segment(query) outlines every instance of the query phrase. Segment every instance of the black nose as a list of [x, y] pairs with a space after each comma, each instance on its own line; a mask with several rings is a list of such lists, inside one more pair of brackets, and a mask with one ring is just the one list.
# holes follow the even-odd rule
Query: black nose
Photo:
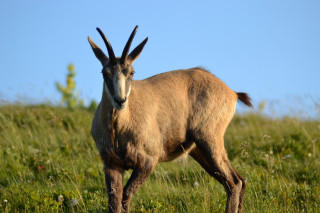
[[118, 99], [115, 97], [114, 96], [114, 101], [120, 106], [128, 99], [126, 98], [122, 99]]

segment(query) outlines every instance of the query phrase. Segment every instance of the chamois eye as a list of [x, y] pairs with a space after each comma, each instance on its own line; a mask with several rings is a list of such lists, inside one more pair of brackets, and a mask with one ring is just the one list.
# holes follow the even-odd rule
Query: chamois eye
[[111, 78], [111, 74], [109, 70], [104, 70], [101, 72], [104, 78], [107, 78], [105, 77], [110, 78]]

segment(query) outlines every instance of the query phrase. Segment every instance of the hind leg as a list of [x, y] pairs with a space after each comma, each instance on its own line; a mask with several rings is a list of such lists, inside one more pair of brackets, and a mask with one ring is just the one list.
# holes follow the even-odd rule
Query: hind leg
[[190, 154], [208, 173], [216, 179], [224, 186], [227, 196], [226, 212], [231, 213], [242, 212], [242, 206], [245, 187], [245, 179], [240, 176], [232, 167], [227, 157], [227, 154], [224, 148], [223, 141], [216, 141], [212, 144], [202, 141], [196, 142], [197, 147], [190, 152]]
[[234, 170], [238, 177], [242, 182], [242, 186], [240, 194], [239, 203], [239, 205], [238, 212], [242, 212], [243, 204], [244, 197], [246, 186], [246, 179], [241, 176], [238, 172]]

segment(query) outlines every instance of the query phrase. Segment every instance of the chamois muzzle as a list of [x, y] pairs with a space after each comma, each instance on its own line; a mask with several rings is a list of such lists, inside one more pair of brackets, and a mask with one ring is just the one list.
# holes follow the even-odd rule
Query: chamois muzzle
[[115, 97], [113, 98], [116, 103], [118, 104], [119, 108], [122, 108], [120, 109], [124, 108], [124, 104], [127, 100], [127, 98], [121, 99], [119, 99]]

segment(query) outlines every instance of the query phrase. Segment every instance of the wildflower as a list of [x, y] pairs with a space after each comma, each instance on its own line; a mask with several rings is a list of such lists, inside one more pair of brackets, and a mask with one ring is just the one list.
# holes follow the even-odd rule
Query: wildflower
[[74, 199], [76, 198], [72, 199], [71, 199], [70, 203], [71, 201], [71, 206], [75, 206], [79, 204], [79, 199]]
[[61, 202], [63, 202], [64, 198], [63, 195], [59, 195], [58, 197], [58, 201]]
[[5, 212], [8, 213], [8, 204], [7, 206], [8, 201], [6, 199], [2, 200], [4, 201], [4, 204]]
[[271, 138], [271, 136], [265, 134], [264, 136], [263, 134], [263, 138]]
[[197, 188], [198, 186], [199, 188], [199, 184], [196, 180], [193, 185], [193, 186]]
[[44, 170], [45, 168], [45, 166], [43, 165], [39, 165], [37, 169], [38, 169], [38, 171]]
[[292, 155], [289, 154], [285, 156], [284, 155], [283, 159], [287, 159], [292, 158]]
[[22, 174], [20, 173], [22, 172], [18, 172], [19, 177], [22, 183], [24, 181], [23, 178]]

